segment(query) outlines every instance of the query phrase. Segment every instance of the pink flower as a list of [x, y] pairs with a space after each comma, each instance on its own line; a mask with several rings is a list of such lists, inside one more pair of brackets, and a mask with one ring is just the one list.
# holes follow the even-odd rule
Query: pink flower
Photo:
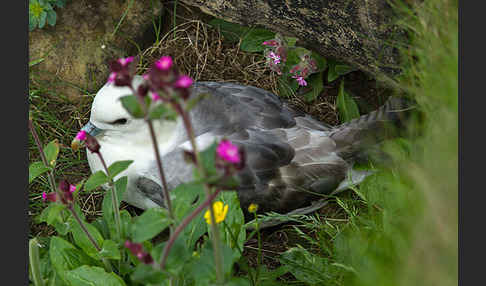
[[278, 45], [277, 41], [273, 40], [268, 40], [270, 41], [265, 41], [261, 44], [270, 46], [274, 47], [272, 46], [276, 46]]
[[114, 72], [110, 73], [110, 74], [107, 81], [108, 83], [112, 83], [114, 82], [116, 77], [116, 73]]
[[157, 92], [153, 91], [152, 92], [152, 100], [155, 101], [161, 100], [161, 98]]
[[175, 87], [182, 88], [188, 88], [192, 85], [193, 81], [192, 78], [186, 75], [181, 75], [177, 80], [175, 84]]
[[168, 70], [172, 67], [173, 63], [172, 58], [169, 56], [162, 56], [156, 63], [155, 61], [155, 66], [159, 69], [164, 71]]
[[57, 193], [53, 192], [49, 193], [43, 192], [42, 195], [43, 202], [48, 202], [46, 201], [55, 202], [57, 201]]
[[70, 184], [69, 188], [69, 192], [72, 193], [74, 193], [75, 189], [76, 191], [76, 187], [77, 186]]
[[291, 77], [294, 78], [299, 82], [297, 83], [301, 86], [306, 86], [307, 84], [307, 83], [302, 76], [299, 76], [295, 75]]
[[134, 62], [134, 58], [135, 57], [131, 56], [126, 58], [120, 58], [111, 62], [110, 67], [111, 72], [108, 78], [107, 83], [113, 83], [117, 86], [130, 86], [133, 74], [131, 74], [130, 63]]
[[270, 52], [268, 56], [270, 56], [268, 57], [274, 61], [273, 63], [277, 65], [278, 64], [280, 63], [280, 59], [281, 59], [279, 55], [275, 54], [274, 52]]
[[241, 161], [240, 153], [237, 146], [232, 144], [229, 140], [227, 140], [223, 139], [219, 144], [216, 151], [217, 155], [223, 160], [229, 162], [239, 164]]
[[123, 58], [118, 59], [118, 62], [123, 66], [125, 66], [130, 63], [133, 62], [134, 57], [133, 56], [129, 56], [131, 57]]
[[154, 262], [152, 257], [149, 253], [144, 251], [141, 243], [135, 243], [128, 240], [124, 243], [125, 247], [129, 249], [131, 253], [137, 257], [140, 261], [146, 264], [151, 264]]
[[86, 140], [86, 131], [84, 130], [82, 130], [78, 132], [75, 138], [77, 140], [82, 141]]

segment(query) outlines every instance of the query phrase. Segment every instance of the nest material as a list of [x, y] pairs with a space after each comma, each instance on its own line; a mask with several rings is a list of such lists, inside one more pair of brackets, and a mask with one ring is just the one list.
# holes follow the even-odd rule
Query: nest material
[[[228, 43], [218, 30], [200, 20], [187, 20], [172, 29], [157, 43], [145, 50], [141, 55], [140, 73], [144, 73], [148, 66], [162, 56], [171, 56], [180, 72], [188, 75], [197, 81], [233, 82], [242, 84], [255, 86], [272, 92], [278, 95], [278, 75], [268, 69], [264, 55], [257, 53], [251, 53], [240, 50], [240, 43]], [[338, 119], [335, 104], [335, 96], [321, 96], [311, 103], [307, 103], [298, 95], [283, 99], [297, 109], [312, 115], [317, 119], [332, 125], [338, 124]]]

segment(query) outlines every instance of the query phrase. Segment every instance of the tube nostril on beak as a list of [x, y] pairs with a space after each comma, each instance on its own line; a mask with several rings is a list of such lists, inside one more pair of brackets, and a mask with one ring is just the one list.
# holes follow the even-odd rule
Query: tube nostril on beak
[[95, 136], [102, 132], [103, 130], [97, 127], [90, 121], [80, 129], [85, 131], [92, 136]]

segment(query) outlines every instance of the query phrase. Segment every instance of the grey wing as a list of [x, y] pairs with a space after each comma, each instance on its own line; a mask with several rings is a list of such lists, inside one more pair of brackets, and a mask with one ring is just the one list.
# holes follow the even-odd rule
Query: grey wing
[[335, 144], [328, 135], [332, 128], [290, 108], [275, 95], [260, 88], [229, 83], [198, 82], [193, 89], [194, 94], [206, 93], [211, 95], [200, 103], [191, 113], [197, 136], [208, 133], [220, 138], [224, 136], [245, 150], [246, 156], [246, 167], [238, 173], [241, 183], [238, 192], [243, 212], [252, 203], [258, 204], [260, 211], [275, 211], [283, 213], [305, 205], [316, 198], [315, 193], [329, 193], [336, 189], [340, 182], [345, 178], [349, 165], [334, 153]]
[[277, 96], [262, 89], [251, 86], [244, 86], [231, 83], [199, 82], [194, 85], [193, 92], [194, 96], [198, 94], [205, 93], [210, 95], [200, 102], [191, 112], [192, 120], [196, 134], [199, 135], [209, 131], [216, 135], [221, 135], [230, 134], [248, 128], [253, 128], [265, 130], [277, 128], [286, 128], [294, 126], [296, 123], [294, 118], [298, 113], [283, 104]]

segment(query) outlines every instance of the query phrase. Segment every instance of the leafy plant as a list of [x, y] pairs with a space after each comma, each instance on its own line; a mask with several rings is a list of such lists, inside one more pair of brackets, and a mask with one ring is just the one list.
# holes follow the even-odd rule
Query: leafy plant
[[360, 115], [359, 111], [358, 106], [351, 96], [344, 90], [344, 80], [342, 80], [340, 84], [337, 100], [336, 105], [339, 111], [340, 121], [343, 122], [347, 122], [355, 118], [358, 118]]
[[54, 10], [54, 7], [59, 7], [61, 8], [65, 6], [66, 0], [29, 0], [29, 31], [32, 31], [36, 28], [43, 28], [47, 22], [50, 26], [54, 26], [56, 22], [57, 18], [57, 14]]
[[[98, 141], [82, 129], [72, 141], [72, 147], [75, 151], [83, 145], [91, 152], [97, 155], [105, 167], [103, 171], [98, 171], [76, 185], [72, 185], [65, 181], [56, 184], [54, 174], [59, 147], [56, 140], [43, 147], [30, 118], [29, 127], [41, 154], [42, 161], [32, 163], [29, 169], [29, 183], [48, 171], [52, 192], [43, 194], [43, 199], [48, 205], [37, 218], [37, 222], [46, 223], [54, 228], [58, 234], [41, 243], [41, 238], [32, 238], [30, 246], [30, 263], [31, 281], [36, 285], [98, 285], [103, 282], [112, 285], [166, 285], [171, 281], [178, 281], [187, 285], [210, 285], [228, 283], [238, 285], [249, 285], [258, 283], [257, 278], [250, 280], [234, 276], [233, 265], [241, 262], [246, 232], [243, 213], [240, 208], [236, 192], [220, 192], [235, 189], [239, 183], [232, 175], [244, 166], [239, 162], [244, 162], [236, 146], [227, 140], [216, 142], [201, 152], [193, 145], [194, 152], [188, 152], [189, 163], [195, 166], [195, 180], [178, 186], [173, 192], [174, 196], [164, 195], [166, 208], [151, 208], [134, 218], [125, 210], [120, 211], [119, 207], [127, 186], [127, 176], [114, 179], [129, 167], [132, 161], [117, 161], [106, 167]], [[179, 78], [176, 82], [178, 88], [169, 93], [161, 89], [169, 83], [164, 82], [166, 73], [174, 73], [171, 57], [162, 57], [150, 70], [145, 82], [154, 93], [150, 96], [142, 89], [134, 90], [131, 84], [133, 58], [119, 59], [114, 66], [110, 80], [115, 84], [132, 88], [133, 94], [123, 98], [122, 104], [133, 117], [143, 118], [150, 127], [153, 119], [173, 120], [179, 115], [186, 126], [190, 141], [195, 144], [188, 112], [196, 99], [189, 99], [186, 92], [192, 82], [188, 76], [173, 74]], [[102, 198], [102, 215], [89, 223], [76, 202], [79, 192], [88, 192], [107, 184], [109, 189]], [[166, 242], [154, 244], [153, 239], [167, 228], [171, 235]], [[163, 182], [164, 174], [161, 168], [160, 173]], [[160, 156], [155, 156], [160, 166]], [[46, 250], [39, 252], [39, 245]]]

